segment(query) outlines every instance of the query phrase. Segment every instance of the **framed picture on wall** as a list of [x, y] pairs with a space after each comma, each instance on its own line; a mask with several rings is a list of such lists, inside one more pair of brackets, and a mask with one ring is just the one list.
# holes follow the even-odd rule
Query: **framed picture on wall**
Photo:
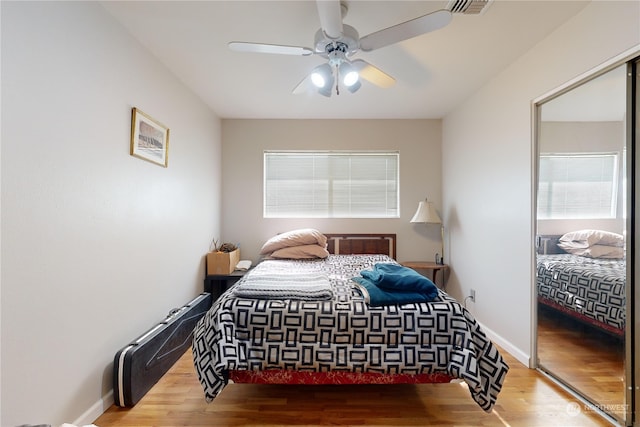
[[168, 165], [168, 156], [169, 134], [170, 130], [165, 126], [148, 115], [136, 108], [132, 108], [132, 115], [131, 140], [130, 153], [131, 155], [157, 164], [167, 168]]

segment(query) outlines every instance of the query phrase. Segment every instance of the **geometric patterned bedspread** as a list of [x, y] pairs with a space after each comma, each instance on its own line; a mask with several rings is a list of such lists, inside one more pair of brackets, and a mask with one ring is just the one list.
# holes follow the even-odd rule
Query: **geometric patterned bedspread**
[[207, 401], [213, 400], [226, 384], [229, 370], [285, 370], [326, 373], [331, 372], [397, 374], [443, 374], [464, 380], [468, 385], [472, 397], [483, 410], [490, 411], [495, 403], [508, 370], [507, 364], [473, 317], [462, 305], [442, 291], [433, 302], [370, 307], [353, 285], [352, 277], [358, 276], [360, 271], [379, 262], [396, 263], [386, 255], [331, 255], [323, 260], [266, 260], [257, 265], [246, 277], [256, 271], [264, 272], [271, 268], [286, 266], [290, 271], [310, 272], [324, 272], [329, 278], [333, 294], [333, 299], [320, 301], [239, 298], [233, 295], [233, 287], [222, 295], [195, 327], [193, 342], [194, 364]]
[[624, 260], [590, 258], [568, 254], [537, 255], [537, 282], [538, 300], [542, 303], [553, 307], [603, 329], [618, 335], [624, 335], [625, 317], [625, 288], [626, 268]]

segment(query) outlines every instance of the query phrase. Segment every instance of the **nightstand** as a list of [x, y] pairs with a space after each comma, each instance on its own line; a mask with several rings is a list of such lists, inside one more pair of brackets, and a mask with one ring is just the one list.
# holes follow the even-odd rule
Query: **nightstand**
[[206, 275], [204, 281], [204, 291], [212, 294], [212, 301], [214, 301], [221, 296], [220, 295], [244, 276], [249, 270], [237, 270], [225, 275]]
[[429, 270], [432, 272], [431, 279], [436, 286], [438, 285], [436, 280], [438, 271], [441, 271], [442, 284], [440, 287], [444, 290], [446, 290], [446, 273], [449, 268], [448, 264], [438, 264], [434, 262], [420, 261], [407, 261], [405, 262], [401, 262], [400, 264], [406, 267], [416, 270]]

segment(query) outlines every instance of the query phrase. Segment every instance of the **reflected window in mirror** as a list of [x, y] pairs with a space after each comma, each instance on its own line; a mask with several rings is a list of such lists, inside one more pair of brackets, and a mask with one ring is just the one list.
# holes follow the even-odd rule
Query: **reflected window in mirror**
[[616, 203], [618, 191], [618, 179], [617, 166], [619, 157], [617, 153], [582, 153], [560, 154], [547, 154], [541, 153], [539, 161], [538, 213], [538, 219], [605, 218], [616, 218]]

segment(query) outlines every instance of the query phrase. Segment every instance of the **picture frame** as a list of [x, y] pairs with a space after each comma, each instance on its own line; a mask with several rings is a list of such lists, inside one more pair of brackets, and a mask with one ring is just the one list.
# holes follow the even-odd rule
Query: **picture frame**
[[131, 155], [168, 168], [168, 153], [170, 129], [164, 125], [138, 109], [134, 107], [132, 111], [131, 141], [130, 148]]

